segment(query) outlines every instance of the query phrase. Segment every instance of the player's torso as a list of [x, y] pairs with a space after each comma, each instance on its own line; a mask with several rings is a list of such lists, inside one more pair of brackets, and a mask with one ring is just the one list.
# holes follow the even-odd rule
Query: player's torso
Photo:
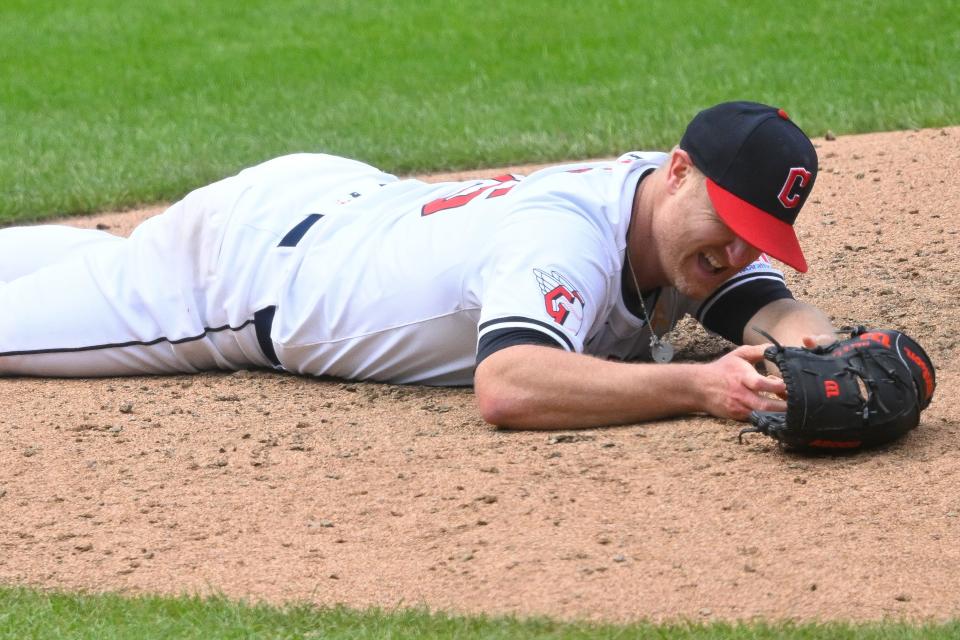
[[[650, 352], [651, 328], [641, 314], [636, 314], [628, 309], [621, 297], [614, 301], [605, 319], [596, 326], [593, 334], [588, 337], [585, 344], [585, 352], [603, 358], [609, 358], [621, 360], [649, 360], [651, 356]], [[696, 302], [682, 295], [673, 287], [665, 287], [648, 296], [646, 303], [652, 325], [653, 331], [659, 338], [670, 332], [685, 315], [691, 314], [696, 307]]]
[[[591, 218], [585, 225], [589, 232], [609, 235], [608, 272], [618, 274], [617, 239], [621, 231], [608, 207], [619, 206], [611, 189], [611, 177], [603, 169], [557, 176], [563, 167], [523, 178], [510, 176], [460, 183], [430, 184], [409, 180], [340, 195], [316, 213], [324, 214], [297, 247], [296, 267], [282, 288], [273, 333], [278, 355], [286, 368], [302, 373], [335, 375], [344, 377], [441, 384], [471, 384], [485, 280], [502, 260], [493, 260], [505, 235], [520, 216], [536, 216], [547, 222], [554, 216], [564, 225], [572, 215]], [[545, 223], [529, 242], [550, 242], [551, 226]], [[608, 312], [614, 299], [602, 301]]]

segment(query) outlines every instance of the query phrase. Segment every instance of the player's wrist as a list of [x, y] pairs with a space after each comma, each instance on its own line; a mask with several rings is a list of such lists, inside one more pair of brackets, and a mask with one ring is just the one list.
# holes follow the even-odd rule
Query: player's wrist
[[646, 364], [642, 365], [648, 378], [640, 383], [645, 388], [653, 390], [654, 398], [663, 405], [662, 415], [680, 415], [705, 411], [708, 404], [708, 393], [705, 389], [706, 382], [711, 376], [706, 364], [678, 363], [668, 364]]
[[688, 392], [693, 406], [687, 411], [691, 413], [703, 413], [714, 414], [714, 409], [717, 381], [720, 374], [717, 361], [690, 365]]

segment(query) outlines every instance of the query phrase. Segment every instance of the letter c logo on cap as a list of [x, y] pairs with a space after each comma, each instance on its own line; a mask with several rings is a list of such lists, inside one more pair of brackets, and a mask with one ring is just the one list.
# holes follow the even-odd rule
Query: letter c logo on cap
[[812, 173], [802, 167], [795, 167], [790, 169], [789, 173], [778, 195], [778, 199], [785, 208], [791, 209], [797, 207], [801, 199], [800, 195], [794, 192], [796, 189], [805, 187], [809, 183]]

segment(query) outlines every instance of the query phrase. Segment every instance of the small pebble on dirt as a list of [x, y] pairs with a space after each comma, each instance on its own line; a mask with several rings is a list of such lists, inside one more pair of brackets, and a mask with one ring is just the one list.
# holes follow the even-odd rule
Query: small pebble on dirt
[[558, 434], [560, 435], [555, 435], [548, 438], [548, 444], [573, 443], [577, 442], [594, 440], [596, 436], [581, 434]]
[[124, 414], [128, 414], [132, 413], [133, 409], [133, 404], [130, 402], [124, 402], [120, 404], [118, 409], [120, 413]]

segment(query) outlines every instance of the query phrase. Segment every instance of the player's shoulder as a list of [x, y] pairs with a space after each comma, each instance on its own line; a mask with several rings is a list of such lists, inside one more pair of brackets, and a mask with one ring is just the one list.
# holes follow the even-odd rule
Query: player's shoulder
[[565, 181], [569, 184], [574, 184], [577, 178], [588, 180], [609, 180], [623, 177], [638, 171], [642, 172], [648, 169], [654, 169], [662, 165], [669, 157], [667, 153], [657, 152], [630, 151], [616, 158], [583, 161], [560, 164], [541, 169], [532, 173], [527, 177], [526, 182], [531, 183], [542, 180]]
[[577, 162], [552, 166], [532, 173], [523, 180], [516, 196], [533, 200], [550, 201], [567, 208], [593, 211], [623, 200], [626, 195], [632, 198], [632, 191], [641, 175], [660, 166], [668, 156], [658, 152], [631, 152], [614, 159]]
[[244, 177], [271, 175], [279, 175], [283, 176], [315, 173], [360, 174], [373, 173], [382, 173], [379, 169], [361, 161], [323, 153], [300, 152], [272, 158], [251, 166], [241, 171], [238, 175]]
[[666, 154], [655, 152], [631, 152], [616, 159], [570, 163], [550, 167], [532, 173], [517, 185], [510, 209], [512, 213], [549, 219], [554, 224], [561, 224], [564, 219], [571, 225], [587, 225], [595, 228], [610, 241], [624, 231], [629, 220], [636, 185], [643, 174], [660, 166], [667, 158]]

